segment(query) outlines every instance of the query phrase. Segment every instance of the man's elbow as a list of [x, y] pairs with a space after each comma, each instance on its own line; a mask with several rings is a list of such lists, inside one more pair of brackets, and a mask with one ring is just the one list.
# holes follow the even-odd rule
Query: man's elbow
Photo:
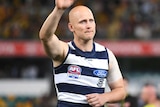
[[40, 40], [43, 40], [45, 37], [46, 33], [41, 29], [39, 32], [39, 36]]
[[41, 30], [40, 29], [39, 35], [39, 39], [43, 41], [49, 40], [47, 39], [50, 37], [51, 33]]
[[127, 91], [124, 89], [122, 89], [121, 96], [121, 100], [124, 100], [125, 99], [127, 95]]

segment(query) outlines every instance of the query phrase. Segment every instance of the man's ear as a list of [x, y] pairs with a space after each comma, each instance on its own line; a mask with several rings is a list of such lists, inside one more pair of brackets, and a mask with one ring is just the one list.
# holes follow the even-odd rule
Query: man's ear
[[68, 27], [71, 32], [73, 32], [73, 27], [71, 23], [68, 23]]

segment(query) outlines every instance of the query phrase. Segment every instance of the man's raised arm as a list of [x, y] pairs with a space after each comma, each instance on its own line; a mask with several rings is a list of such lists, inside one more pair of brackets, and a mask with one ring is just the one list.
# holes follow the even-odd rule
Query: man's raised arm
[[49, 15], [43, 24], [41, 28], [39, 33], [39, 37], [41, 40], [44, 46], [46, 52], [48, 56], [49, 56], [54, 60], [56, 61], [63, 60], [63, 57], [65, 57], [65, 54], [67, 50], [66, 50], [68, 46], [65, 42], [60, 41], [56, 35], [55, 36], [55, 32], [57, 28], [59, 22], [65, 10], [69, 7], [74, 3], [74, 0], [55, 0], [55, 6], [53, 10]]

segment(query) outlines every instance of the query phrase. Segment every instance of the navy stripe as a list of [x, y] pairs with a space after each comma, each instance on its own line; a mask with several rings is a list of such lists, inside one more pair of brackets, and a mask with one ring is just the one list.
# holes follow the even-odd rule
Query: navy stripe
[[94, 57], [94, 58], [103, 59], [108, 59], [108, 55], [106, 51], [102, 51], [100, 52], [96, 52], [95, 56]]
[[88, 104], [84, 104], [74, 103], [63, 101], [59, 101], [58, 99], [58, 103], [57, 107], [93, 107]]
[[105, 49], [107, 53], [108, 65], [109, 63], [109, 59], [110, 61], [109, 57], [107, 48], [105, 48]]
[[107, 52], [105, 51], [98, 52], [94, 52], [94, 54], [92, 54], [89, 52], [83, 52], [83, 54], [78, 52], [76, 51], [78, 50], [71, 50], [70, 53], [72, 54], [76, 54], [74, 55], [79, 56], [87, 58], [93, 58], [100, 59], [104, 59], [108, 58]]
[[73, 84], [75, 85], [71, 84], [64, 83], [61, 83], [57, 84], [57, 85], [59, 92], [67, 92], [71, 93], [80, 94], [84, 95], [92, 93], [104, 93], [104, 88], [99, 88], [93, 87], [83, 86], [77, 85]]
[[74, 41], [71, 42], [75, 49], [76, 49], [76, 53], [75, 54], [79, 56], [85, 56], [86, 58], [89, 57], [90, 58], [95, 55], [95, 44], [93, 42], [93, 47], [92, 51], [85, 51], [85, 52], [81, 50], [75, 45]]
[[[96, 70], [100, 70], [100, 69], [92, 68], [81, 66], [77, 65], [82, 69], [81, 75], [89, 76], [96, 77], [98, 76], [94, 75], [93, 71]], [[70, 64], [64, 64], [63, 67], [56, 68], [55, 73], [55, 74], [66, 73], [68, 72], [68, 66], [70, 66]], [[105, 70], [103, 69], [101, 69], [101, 70]], [[106, 75], [106, 77], [107, 77], [107, 76]]]
[[69, 65], [71, 64], [64, 64], [63, 66], [56, 68], [55, 69], [55, 74], [63, 73], [67, 73], [68, 69], [67, 71]]
[[[76, 50], [70, 49], [70, 53], [75, 54], [77, 56], [79, 56], [87, 58], [93, 58], [104, 59], [108, 58], [108, 55], [106, 50], [102, 51], [98, 52], [100, 51], [95, 51], [96, 45], [95, 47], [95, 43], [93, 43], [93, 47], [92, 51], [88, 52], [85, 52], [81, 50], [77, 47], [73, 41], [71, 42], [74, 47]], [[104, 48], [105, 50], [105, 47]]]
[[[63, 101], [59, 101], [58, 99], [58, 102], [57, 107], [93, 107], [88, 104], [75, 103]], [[104, 107], [103, 105], [102, 107]]]

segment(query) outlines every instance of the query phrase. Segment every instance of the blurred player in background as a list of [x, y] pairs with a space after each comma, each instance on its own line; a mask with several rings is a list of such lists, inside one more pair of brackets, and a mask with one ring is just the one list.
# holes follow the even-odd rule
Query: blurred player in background
[[[85, 6], [77, 6], [72, 9], [69, 13], [69, 21], [68, 26], [74, 37], [73, 41], [67, 43], [63, 41], [59, 40], [58, 36], [55, 33], [59, 22], [62, 16], [66, 9], [70, 7], [76, 1], [72, 0], [55, 0], [55, 6], [53, 10], [47, 18], [44, 23], [40, 31], [39, 36], [42, 42], [46, 52], [48, 56], [50, 56], [53, 61], [54, 69], [55, 69], [54, 73], [54, 77], [57, 91], [58, 101], [57, 107], [102, 107], [105, 103], [116, 102], [121, 100], [125, 98], [125, 89], [123, 83], [123, 79], [116, 59], [114, 55], [110, 50], [99, 44], [93, 41], [96, 31], [96, 27], [95, 20], [93, 14], [89, 8]], [[111, 92], [104, 92], [105, 88], [106, 82], [107, 81], [111, 89]]]
[[156, 87], [152, 84], [148, 83], [144, 85], [141, 92], [141, 99], [145, 102], [145, 106], [143, 107], [160, 107], [160, 100], [158, 99]]

